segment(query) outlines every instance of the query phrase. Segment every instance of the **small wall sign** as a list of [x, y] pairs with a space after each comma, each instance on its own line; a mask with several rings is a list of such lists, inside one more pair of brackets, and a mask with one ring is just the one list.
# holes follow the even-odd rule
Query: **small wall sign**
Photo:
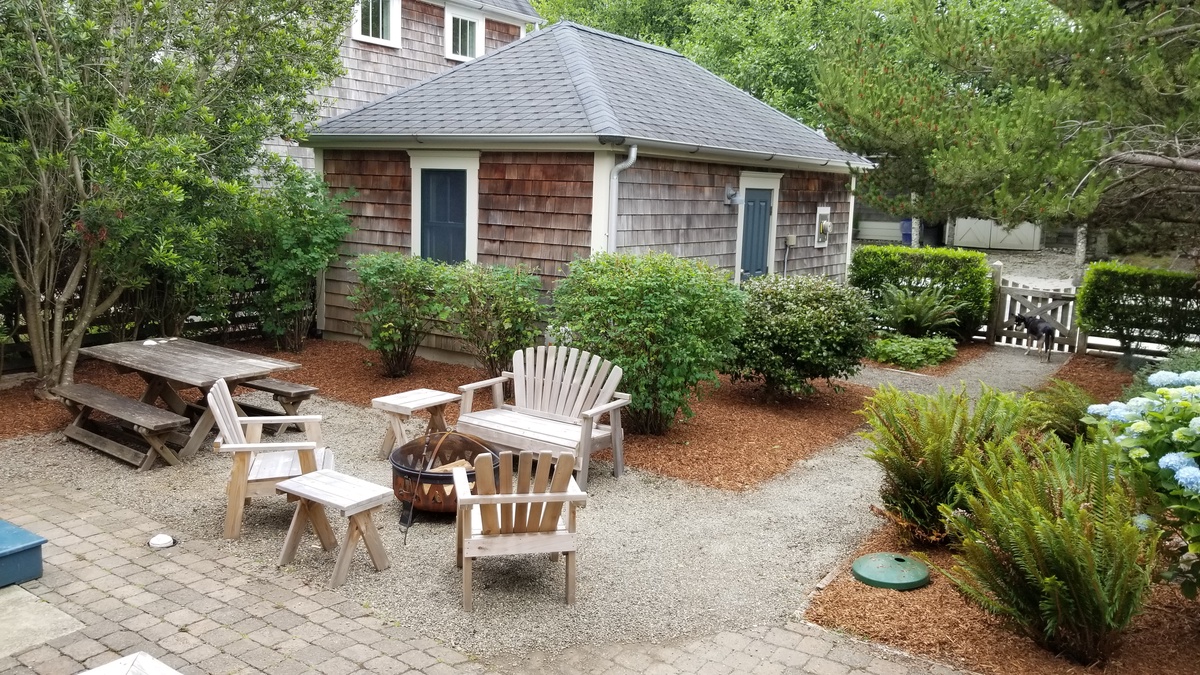
[[816, 228], [814, 248], [827, 248], [833, 227], [831, 217], [831, 206], [817, 207]]

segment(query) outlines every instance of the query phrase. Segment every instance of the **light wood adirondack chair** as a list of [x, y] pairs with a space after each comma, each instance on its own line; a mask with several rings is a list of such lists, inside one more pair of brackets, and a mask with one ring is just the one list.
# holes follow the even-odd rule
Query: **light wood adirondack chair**
[[[621, 408], [629, 404], [629, 395], [617, 391], [623, 372], [621, 368], [595, 355], [574, 348], [538, 346], [513, 353], [513, 372], [506, 372], [500, 377], [458, 387], [463, 396], [456, 430], [476, 436], [493, 445], [517, 451], [549, 452], [554, 459], [567, 450], [576, 454], [579, 486], [586, 491], [590, 458], [593, 451], [612, 447], [614, 462], [614, 476], [623, 474], [623, 431], [621, 427]], [[488, 387], [492, 389], [494, 408], [473, 412], [473, 397], [476, 390]], [[509, 379], [513, 381], [515, 397], [514, 405], [504, 404], [503, 386]], [[597, 421], [605, 413], [610, 414], [610, 425], [601, 425]]]
[[[252, 497], [276, 495], [275, 485], [289, 478], [321, 469], [333, 469], [334, 460], [332, 451], [323, 446], [320, 428], [321, 416], [312, 415], [247, 417], [238, 415], [238, 409], [224, 380], [219, 378], [206, 396], [220, 433], [214, 443], [215, 451], [233, 453], [233, 464], [227, 487], [228, 504], [224, 532], [224, 538], [237, 540], [240, 536], [245, 505]], [[264, 424], [303, 424], [308, 441], [262, 443], [260, 440]]]
[[586, 502], [587, 494], [581, 491], [572, 475], [576, 459], [572, 452], [561, 452], [553, 463], [547, 451], [539, 454], [536, 473], [532, 470], [535, 453], [527, 450], [520, 453], [517, 479], [514, 491], [512, 452], [500, 452], [498, 484], [493, 471], [492, 457], [486, 453], [475, 458], [475, 493], [471, 492], [466, 470], [460, 467], [452, 470], [458, 507], [456, 524], [457, 562], [463, 573], [463, 607], [467, 612], [472, 610], [472, 560], [479, 557], [536, 553], [566, 554], [566, 604], [574, 604], [576, 581], [576, 507]]

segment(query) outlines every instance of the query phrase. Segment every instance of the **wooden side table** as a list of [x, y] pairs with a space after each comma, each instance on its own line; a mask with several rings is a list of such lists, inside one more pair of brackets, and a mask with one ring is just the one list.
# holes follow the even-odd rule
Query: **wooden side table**
[[358, 541], [362, 540], [375, 568], [381, 572], [390, 566], [381, 538], [372, 520], [372, 514], [394, 498], [392, 490], [357, 478], [326, 469], [304, 474], [277, 484], [277, 492], [298, 498], [297, 508], [284, 542], [278, 565], [286, 565], [294, 559], [299, 544], [310, 521], [325, 551], [330, 551], [338, 545], [325, 513], [325, 507], [333, 509], [349, 519], [346, 539], [342, 544], [329, 585], [334, 588], [344, 584]]
[[409, 419], [415, 411], [428, 410], [431, 418], [426, 433], [447, 431], [444, 415], [445, 405], [461, 401], [461, 395], [428, 389], [418, 389], [410, 391], [372, 399], [372, 407], [381, 410], [387, 415], [388, 423], [379, 451], [380, 458], [386, 459], [397, 445], [405, 443], [409, 440], [401, 422]]

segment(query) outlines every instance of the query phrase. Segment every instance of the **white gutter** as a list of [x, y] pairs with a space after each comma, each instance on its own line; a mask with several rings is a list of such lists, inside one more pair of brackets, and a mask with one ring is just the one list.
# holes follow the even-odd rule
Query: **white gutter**
[[619, 174], [634, 164], [637, 158], [638, 145], [630, 145], [627, 159], [613, 167], [610, 172], [609, 201], [607, 248], [607, 252], [616, 252], [617, 232], [617, 214], [618, 206]]

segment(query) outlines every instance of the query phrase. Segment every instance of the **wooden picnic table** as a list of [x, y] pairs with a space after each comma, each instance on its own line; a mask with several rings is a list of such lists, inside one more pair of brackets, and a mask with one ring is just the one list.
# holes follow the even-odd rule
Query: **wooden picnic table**
[[232, 391], [243, 382], [266, 377], [276, 372], [299, 369], [299, 364], [181, 338], [160, 338], [152, 340], [112, 343], [83, 348], [80, 354], [114, 364], [121, 373], [136, 372], [148, 385], [140, 398], [141, 402], [152, 405], [161, 399], [174, 413], [196, 419], [189, 435], [175, 434], [167, 439], [183, 448], [177, 455], [184, 460], [195, 455], [214, 425], [213, 415], [206, 405], [187, 402], [178, 394], [180, 390], [195, 388], [205, 395], [218, 379], [224, 379]]

